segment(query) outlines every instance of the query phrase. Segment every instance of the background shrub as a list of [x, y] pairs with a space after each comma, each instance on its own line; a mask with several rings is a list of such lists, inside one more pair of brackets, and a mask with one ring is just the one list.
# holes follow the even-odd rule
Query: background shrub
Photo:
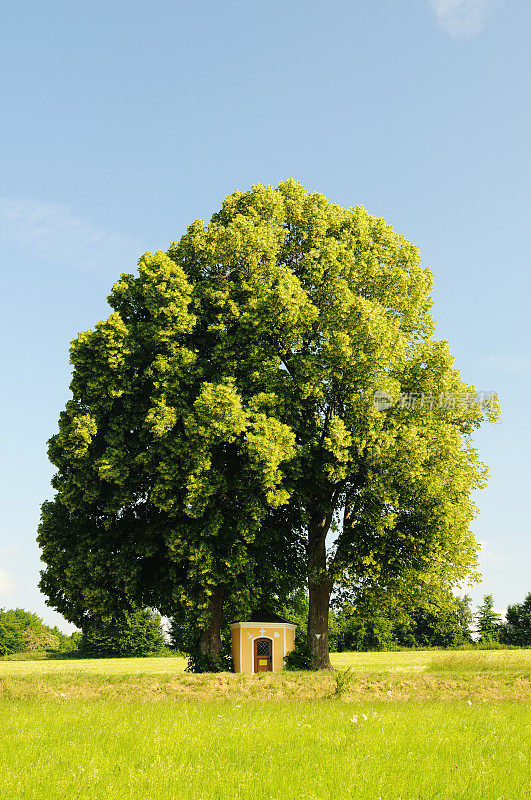
[[148, 609], [139, 609], [123, 613], [119, 616], [93, 617], [87, 620], [83, 627], [80, 645], [80, 654], [89, 657], [118, 657], [149, 656], [158, 654], [163, 651], [165, 644], [160, 615]]

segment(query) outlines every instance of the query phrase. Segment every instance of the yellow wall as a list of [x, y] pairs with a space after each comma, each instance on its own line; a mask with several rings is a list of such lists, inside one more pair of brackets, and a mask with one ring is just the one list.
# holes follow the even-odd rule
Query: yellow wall
[[286, 628], [286, 654], [290, 652], [294, 649], [295, 645], [295, 629]]
[[239, 645], [240, 637], [240, 632], [238, 628], [234, 628], [231, 630], [232, 644], [232, 653], [234, 665], [235, 672], [240, 672], [240, 649]]

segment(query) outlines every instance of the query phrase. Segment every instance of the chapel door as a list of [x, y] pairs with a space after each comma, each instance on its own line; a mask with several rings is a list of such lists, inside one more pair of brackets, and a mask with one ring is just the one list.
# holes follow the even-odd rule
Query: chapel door
[[272, 671], [272, 643], [270, 639], [264, 638], [255, 639], [254, 648], [254, 672]]

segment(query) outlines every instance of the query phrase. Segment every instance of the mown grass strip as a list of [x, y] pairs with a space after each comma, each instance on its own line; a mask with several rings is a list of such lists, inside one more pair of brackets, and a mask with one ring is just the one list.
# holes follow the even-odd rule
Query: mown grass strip
[[496, 673], [492, 672], [476, 673], [469, 671], [461, 673], [352, 673], [338, 692], [337, 676], [326, 673], [306, 673], [302, 672], [249, 675], [237, 675], [229, 673], [194, 675], [183, 673], [171, 675], [140, 675], [132, 676], [108, 675], [54, 674], [39, 676], [4, 677], [0, 679], [0, 697], [24, 700], [67, 697], [81, 699], [116, 698], [125, 701], [182, 698], [201, 700], [269, 700], [319, 701], [332, 697], [349, 700], [395, 701], [436, 700], [449, 701], [460, 699], [525, 702], [531, 698], [531, 679], [519, 672]]

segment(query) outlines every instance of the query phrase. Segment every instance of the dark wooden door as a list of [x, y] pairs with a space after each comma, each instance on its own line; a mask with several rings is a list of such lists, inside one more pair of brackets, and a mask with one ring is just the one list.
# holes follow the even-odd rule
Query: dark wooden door
[[270, 639], [264, 638], [255, 639], [254, 648], [254, 672], [268, 671], [272, 671], [272, 643]]

